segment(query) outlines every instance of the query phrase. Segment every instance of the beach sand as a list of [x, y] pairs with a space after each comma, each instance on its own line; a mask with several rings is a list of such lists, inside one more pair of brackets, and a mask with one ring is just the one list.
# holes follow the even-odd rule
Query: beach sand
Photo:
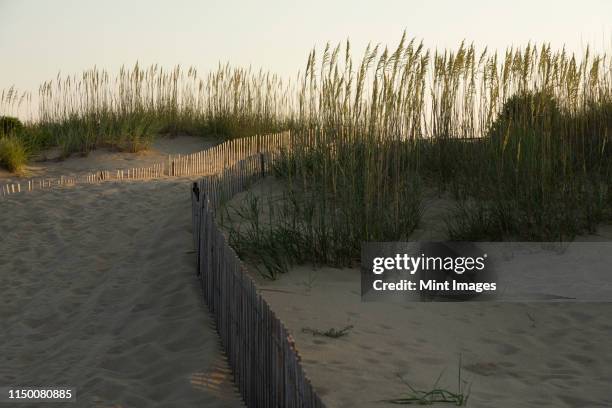
[[[236, 390], [211, 317], [204, 304], [195, 271], [195, 257], [192, 244], [190, 186], [188, 178], [170, 181], [107, 183], [88, 186], [66, 187], [13, 195], [0, 200], [0, 373], [0, 386], [71, 386], [77, 388], [77, 402], [64, 405], [71, 407], [241, 407], [242, 403]], [[77, 158], [50, 165], [58, 167], [80, 166]], [[114, 157], [111, 164], [102, 160], [89, 165], [114, 165], [121, 160]]]
[[[252, 273], [263, 296], [293, 335], [305, 369], [315, 388], [329, 408], [373, 407], [396, 406], [379, 401], [406, 396], [408, 385], [420, 390], [433, 390], [439, 377], [438, 387], [457, 392], [460, 366], [463, 392], [469, 395], [467, 407], [498, 408], [547, 407], [612, 407], [612, 303], [397, 303], [361, 302], [360, 271], [356, 269], [315, 268], [308, 266], [298, 266], [274, 281], [264, 279], [256, 273]], [[415, 232], [415, 239], [444, 239], [434, 221], [447, 206], [444, 200], [430, 197], [425, 202], [434, 210], [424, 215], [424, 226]], [[272, 179], [255, 185], [250, 191], [260, 198], [278, 194], [278, 185]], [[313, 334], [309, 329], [321, 331], [342, 329], [352, 325], [346, 336], [333, 338]], [[602, 227], [600, 236], [581, 237], [581, 240], [612, 241], [612, 227]], [[246, 192], [234, 197], [230, 204], [236, 206], [245, 201]]]
[[[304, 266], [293, 269], [275, 282], [259, 280], [259, 286], [264, 297], [293, 334], [307, 374], [328, 407], [370, 407], [391, 406], [376, 401], [401, 397], [408, 391], [407, 383], [416, 389], [431, 390], [440, 375], [439, 387], [455, 392], [458, 387], [459, 363], [461, 359], [463, 387], [470, 387], [468, 407], [612, 407], [612, 317], [612, 304], [553, 303], [361, 303], [359, 270], [325, 268], [317, 270]], [[346, 336], [335, 339], [301, 331], [307, 327], [319, 330], [340, 329], [353, 326]]]
[[[189, 178], [148, 182], [126, 182], [62, 188], [10, 196], [0, 202], [0, 345], [0, 385], [69, 385], [77, 388], [78, 401], [65, 406], [121, 407], [180, 406], [236, 407], [241, 405], [211, 319], [204, 306], [195, 276], [190, 219]], [[298, 266], [274, 282], [253, 273], [262, 294], [292, 333], [308, 376], [328, 407], [371, 407], [392, 406], [378, 401], [404, 396], [409, 386], [430, 391], [439, 377], [438, 387], [456, 391], [460, 385], [469, 396], [468, 407], [612, 407], [612, 304], [564, 303], [361, 303], [359, 270]], [[135, 155], [121, 159], [111, 152], [98, 152], [101, 158], [90, 163], [80, 158], [44, 163], [47, 174], [99, 169], [101, 165], [115, 169], [123, 159], [139, 167], [151, 157], [163, 158], [167, 152]], [[414, 239], [444, 239], [436, 221], [449, 203], [443, 198], [430, 197], [426, 203], [431, 209]], [[347, 335], [336, 339], [316, 335], [302, 329], [341, 329], [352, 325]], [[267, 197], [276, 194], [279, 186], [269, 179], [253, 188], [258, 196]], [[584, 239], [612, 240], [611, 228], [605, 227], [601, 236]], [[199, 149], [198, 140], [187, 139], [195, 151]], [[244, 192], [231, 201], [235, 204], [245, 199]], [[189, 153], [191, 148], [183, 145], [181, 153]], [[460, 365], [462, 384], [458, 384]]]
[[183, 155], [201, 151], [215, 144], [213, 140], [200, 137], [188, 136], [183, 135], [174, 137], [160, 137], [156, 138], [150, 149], [135, 153], [121, 152], [106, 148], [100, 148], [91, 152], [86, 156], [74, 154], [64, 161], [59, 159], [60, 150], [56, 149], [51, 149], [42, 153], [24, 168], [23, 174], [15, 175], [0, 167], [0, 184], [7, 184], [22, 181], [29, 178], [45, 177], [52, 178], [63, 176], [72, 176], [99, 170], [106, 170], [111, 171], [119, 169], [143, 168], [162, 163], [167, 163], [169, 154], [174, 155], [179, 154]]

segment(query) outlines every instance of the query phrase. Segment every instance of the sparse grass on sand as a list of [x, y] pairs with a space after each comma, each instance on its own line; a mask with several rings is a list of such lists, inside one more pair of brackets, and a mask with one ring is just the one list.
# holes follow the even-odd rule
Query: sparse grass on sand
[[340, 329], [332, 328], [324, 330], [313, 328], [306, 327], [302, 328], [302, 332], [311, 334], [314, 336], [321, 336], [330, 338], [334, 338], [334, 339], [342, 337], [347, 336], [353, 328], [352, 324]]
[[386, 399], [379, 402], [383, 402], [398, 405], [420, 405], [449, 404], [457, 406], [466, 406], [469, 398], [470, 384], [467, 385], [467, 390], [465, 384], [461, 377], [461, 357], [459, 363], [457, 384], [458, 389], [456, 393], [443, 388], [437, 387], [444, 372], [440, 373], [431, 390], [419, 390], [414, 388], [399, 375], [397, 376], [401, 382], [408, 387], [409, 391], [406, 395], [398, 398]]

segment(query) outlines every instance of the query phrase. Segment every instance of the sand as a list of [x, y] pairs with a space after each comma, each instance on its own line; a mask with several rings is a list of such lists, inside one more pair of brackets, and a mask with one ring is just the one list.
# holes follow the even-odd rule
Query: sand
[[[261, 293], [292, 333], [308, 376], [328, 407], [333, 408], [396, 406], [379, 401], [405, 396], [409, 385], [417, 389], [431, 390], [439, 377], [438, 387], [457, 392], [460, 365], [463, 392], [469, 394], [468, 407], [497, 408], [544, 407], [612, 407], [612, 303], [395, 303], [361, 302], [359, 269], [314, 268], [300, 265], [272, 282], [253, 273]], [[424, 226], [415, 232], [415, 239], [441, 239], [441, 230], [432, 226], [436, 217], [448, 207], [444, 200], [430, 196], [425, 203], [434, 210], [425, 214]], [[279, 186], [268, 180], [255, 186], [251, 191], [259, 198], [276, 194]], [[338, 330], [353, 325], [347, 335], [336, 339], [313, 335], [308, 329], [323, 331], [333, 328]], [[584, 241], [612, 241], [612, 227], [602, 227], [598, 236], [580, 237]], [[247, 196], [244, 192], [233, 199], [230, 205], [239, 205]]]
[[167, 137], [160, 137], [156, 139], [150, 149], [136, 153], [120, 152], [106, 148], [102, 148], [92, 151], [86, 156], [74, 154], [65, 160], [59, 160], [59, 149], [51, 149], [43, 152], [24, 168], [23, 174], [17, 176], [0, 167], [0, 184], [7, 184], [30, 178], [41, 177], [55, 178], [62, 176], [72, 176], [87, 173], [98, 170], [114, 170], [147, 167], [161, 163], [167, 163], [168, 155], [187, 154], [202, 151], [216, 143], [212, 140], [200, 137], [184, 136], [178, 136], [173, 138]]
[[[78, 403], [65, 406], [123, 407], [186, 406], [227, 407], [241, 406], [209, 314], [203, 304], [194, 272], [190, 221], [189, 178], [148, 182], [105, 183], [91, 186], [69, 187], [10, 196], [0, 202], [0, 377], [0, 384], [29, 385], [69, 385], [77, 387]], [[312, 268], [300, 265], [273, 283], [254, 274], [262, 294], [291, 331], [308, 375], [328, 407], [372, 407], [391, 406], [378, 401], [403, 396], [408, 384], [419, 389], [431, 389], [439, 376], [438, 386], [456, 392], [460, 362], [463, 391], [469, 387], [469, 407], [612, 407], [612, 304], [576, 303], [534, 304], [522, 303], [361, 303], [359, 271], [355, 269]], [[137, 167], [168, 152], [160, 151], [132, 156], [99, 151], [87, 158], [43, 163], [41, 173], [52, 174], [110, 168]], [[414, 234], [417, 239], [440, 239], [442, 233], [434, 221], [448, 208], [446, 200], [430, 196], [424, 226]], [[340, 329], [352, 325], [346, 336], [335, 339], [315, 335], [302, 329]], [[278, 187], [266, 181], [253, 188], [261, 196], [271, 196]], [[194, 146], [178, 145], [182, 153], [198, 150], [200, 141], [188, 139]], [[604, 228], [602, 235], [584, 240], [612, 240], [611, 228]], [[244, 193], [233, 201], [244, 200]]]
[[[242, 407], [210, 315], [201, 297], [201, 289], [195, 276], [195, 257], [192, 246], [190, 184], [186, 178], [171, 181], [110, 183], [88, 186], [68, 187], [9, 196], [0, 201], [0, 385], [34, 386], [65, 385], [76, 387], [78, 402], [64, 405], [71, 407]], [[101, 160], [90, 163], [78, 158], [48, 165], [56, 171], [104, 164], [110, 166], [127, 159], [113, 156], [111, 162]], [[156, 154], [132, 156], [134, 162], [141, 162]], [[96, 157], [111, 153], [97, 152]]]
[[[459, 361], [461, 357], [463, 387], [471, 386], [468, 407], [612, 407], [612, 342], [612, 304], [592, 304], [420, 303], [401, 304], [385, 303], [361, 303], [359, 271], [350, 269], [342, 270], [327, 268], [317, 270], [307, 267], [297, 267], [274, 282], [259, 281], [264, 297], [293, 334], [305, 368], [315, 387], [329, 407], [381, 407], [379, 400], [401, 397], [408, 389], [403, 381], [418, 389], [431, 389], [440, 374], [439, 387], [457, 391]], [[347, 336], [335, 339], [304, 333], [303, 328], [313, 328], [325, 331], [331, 328], [341, 329], [353, 325]]]

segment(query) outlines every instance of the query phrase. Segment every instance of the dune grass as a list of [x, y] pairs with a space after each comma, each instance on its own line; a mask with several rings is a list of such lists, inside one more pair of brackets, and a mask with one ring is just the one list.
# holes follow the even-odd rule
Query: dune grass
[[28, 151], [21, 140], [14, 136], [0, 136], [0, 166], [4, 167], [12, 172], [18, 173], [22, 171], [28, 160]]
[[19, 131], [23, 128], [23, 124], [18, 118], [10, 116], [0, 116], [0, 135], [6, 135], [14, 133]]
[[[40, 86], [37, 121], [26, 124], [17, 136], [30, 153], [52, 145], [61, 146], [65, 156], [78, 152], [84, 154], [102, 145], [132, 152], [147, 148], [157, 134], [215, 135], [223, 139], [290, 129], [294, 138], [292, 150], [284, 152], [273, 171], [286, 185], [282, 200], [259, 203], [259, 210], [269, 206], [267, 227], [235, 230], [231, 239], [243, 255], [254, 252], [272, 277], [287, 269], [290, 264], [306, 261], [343, 267], [357, 263], [362, 241], [391, 241], [407, 239], [420, 223], [424, 187], [451, 192], [458, 205], [447, 221], [449, 238], [476, 240], [569, 240], [581, 233], [593, 232], [598, 224], [612, 220], [612, 152], [609, 145], [612, 132], [612, 61], [608, 55], [573, 54], [544, 45], [512, 48], [503, 53], [481, 51], [463, 42], [454, 50], [432, 50], [404, 35], [395, 49], [370, 45], [361, 59], [354, 63], [350, 42], [310, 53], [304, 70], [291, 82], [272, 74], [222, 65], [215, 71], [201, 76], [194, 68], [165, 70], [157, 66], [122, 68], [116, 76], [95, 68], [79, 76], [59, 77]], [[1, 110], [27, 102], [28, 97], [11, 89], [0, 97]], [[256, 223], [252, 210], [247, 219]]]
[[407, 382], [404, 379], [400, 374], [397, 374], [398, 379], [408, 388], [408, 392], [404, 396], [397, 398], [386, 399], [379, 402], [397, 405], [433, 405], [448, 404], [456, 406], [466, 406], [470, 395], [471, 388], [471, 384], [462, 379], [462, 358], [459, 354], [457, 381], [457, 391], [454, 392], [444, 388], [440, 388], [438, 385], [444, 373], [444, 369], [439, 375], [434, 383], [432, 388], [428, 390], [422, 390], [416, 389]]
[[[595, 231], [598, 224], [612, 219], [612, 153], [609, 142], [612, 130], [612, 62], [607, 55], [570, 55], [563, 50], [554, 51], [547, 45], [510, 49], [503, 55], [479, 51], [463, 43], [456, 51], [433, 51], [403, 37], [395, 50], [369, 47], [359, 64], [353, 64], [349, 43], [332, 48], [328, 45], [318, 60], [312, 51], [298, 90], [298, 111], [293, 123], [294, 146], [275, 165], [276, 174], [287, 186], [283, 201], [270, 204], [276, 208], [266, 213], [279, 215], [266, 227], [245, 235], [234, 231], [233, 243], [245, 249], [244, 242], [266, 240], [266, 246], [258, 248], [260, 256], [271, 260], [284, 250], [276, 245], [301, 247], [309, 261], [337, 266], [349, 266], [358, 261], [362, 241], [392, 241], [406, 239], [420, 222], [422, 186], [450, 191], [458, 205], [447, 221], [449, 238], [463, 240], [572, 240], [576, 235]], [[274, 275], [299, 258], [291, 255], [272, 266]]]
[[27, 162], [29, 154], [26, 144], [19, 136], [23, 132], [24, 126], [18, 118], [10, 116], [0, 116], [0, 165], [12, 172], [17, 173], [22, 171]]
[[[590, 104], [573, 113], [556, 107], [558, 98], [541, 94], [532, 94], [513, 98], [504, 104], [504, 109], [486, 138], [457, 156], [473, 164], [469, 166], [455, 166], [451, 182], [459, 200], [458, 214], [449, 225], [451, 238], [462, 240], [488, 239], [493, 240], [513, 239], [522, 240], [570, 240], [578, 234], [594, 232], [599, 223], [610, 220], [612, 206], [611, 185], [612, 155], [608, 146], [608, 136], [612, 130], [612, 104]], [[508, 113], [520, 106], [520, 112]]]
[[108, 72], [94, 68], [85, 72], [79, 77], [60, 77], [41, 86], [40, 91], [39, 123], [49, 125], [60, 140], [76, 131], [82, 135], [68, 151], [76, 149], [87, 151], [99, 145], [108, 145], [131, 151], [146, 148], [154, 134], [167, 134], [214, 135], [223, 138], [230, 138], [269, 132], [283, 128], [287, 110], [282, 96], [287, 88], [277, 76], [224, 65], [202, 78], [194, 68], [185, 70], [178, 66], [168, 71], [156, 66], [141, 68], [138, 63], [130, 69], [123, 67], [113, 79]]
[[[291, 87], [275, 75], [222, 65], [215, 71], [202, 76], [193, 67], [186, 70], [179, 66], [167, 71], [155, 65], [143, 69], [138, 63], [130, 68], [122, 67], [115, 76], [104, 70], [94, 68], [73, 76], [60, 76], [39, 86], [37, 112], [26, 125], [25, 133], [34, 152], [50, 146], [60, 146], [65, 157], [75, 153], [85, 154], [98, 147], [109, 147], [127, 151], [138, 151], [148, 147], [156, 135], [163, 134], [174, 136], [181, 134], [213, 136], [225, 139], [272, 132], [287, 128], [292, 112], [288, 97]], [[31, 99], [29, 93], [20, 93], [11, 87], [0, 95], [0, 113], [17, 111]]]
[[464, 391], [464, 386], [461, 377], [461, 362], [460, 362], [458, 378], [458, 391], [454, 392], [443, 388], [438, 387], [439, 381], [443, 373], [442, 372], [430, 390], [420, 390], [413, 387], [402, 378], [398, 376], [401, 382], [410, 390], [402, 397], [383, 400], [381, 402], [396, 405], [436, 405], [445, 404], [457, 406], [466, 406], [469, 398], [469, 385], [467, 391]]
[[314, 336], [321, 336], [329, 338], [335, 339], [347, 336], [354, 326], [353, 325], [349, 325], [342, 328], [338, 329], [332, 327], [326, 330], [323, 330], [315, 328], [306, 327], [302, 328], [302, 332], [311, 334]]

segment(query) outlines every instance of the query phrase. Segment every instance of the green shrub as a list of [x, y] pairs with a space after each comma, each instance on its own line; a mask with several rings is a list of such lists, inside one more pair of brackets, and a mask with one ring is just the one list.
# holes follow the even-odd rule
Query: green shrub
[[514, 95], [506, 100], [496, 120], [493, 122], [488, 134], [494, 143], [498, 143], [507, 144], [513, 142], [522, 136], [545, 132], [546, 131], [554, 134], [559, 128], [561, 116], [557, 101], [551, 94], [544, 92], [522, 92]]
[[8, 116], [0, 116], [0, 135], [8, 135], [14, 132], [20, 131], [23, 127], [22, 122], [17, 118]]
[[458, 191], [457, 197], [463, 200], [456, 213], [449, 222], [449, 233], [453, 240], [492, 240], [509, 239], [532, 240], [570, 240], [580, 234], [593, 232], [598, 224], [604, 220], [612, 207], [609, 199], [610, 179], [612, 172], [607, 136], [610, 132], [612, 110], [608, 101], [590, 102], [573, 108], [561, 107], [557, 99], [545, 92], [522, 92], [508, 99], [490, 129], [487, 138], [477, 145], [471, 144], [465, 152], [455, 151], [457, 163], [469, 163], [469, 166], [454, 165], [453, 170], [453, 191]]
[[0, 138], [0, 164], [12, 172], [18, 172], [22, 170], [27, 161], [28, 156], [26, 147], [22, 141], [16, 137], [13, 136], [7, 137]]

